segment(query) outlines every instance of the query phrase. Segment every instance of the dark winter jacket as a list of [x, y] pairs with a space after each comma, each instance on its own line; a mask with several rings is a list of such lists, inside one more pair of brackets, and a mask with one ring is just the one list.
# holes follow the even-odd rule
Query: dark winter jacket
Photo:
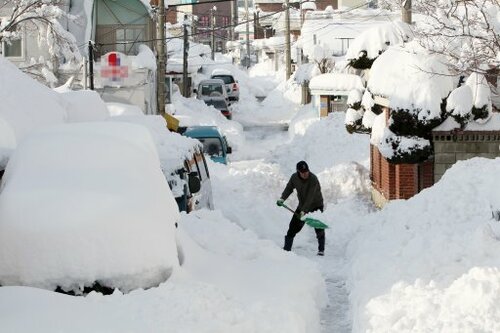
[[297, 172], [292, 175], [285, 188], [281, 196], [282, 199], [285, 200], [290, 196], [294, 189], [296, 190], [299, 202], [298, 210], [303, 211], [307, 213], [319, 208], [323, 206], [323, 199], [320, 184], [317, 178], [313, 173], [309, 172], [309, 176], [308, 179], [304, 179], [300, 178]]

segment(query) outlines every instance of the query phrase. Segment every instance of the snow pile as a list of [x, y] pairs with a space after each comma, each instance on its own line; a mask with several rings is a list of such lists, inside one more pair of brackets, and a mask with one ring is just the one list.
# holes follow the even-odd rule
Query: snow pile
[[96, 91], [88, 90], [81, 90], [77, 91], [72, 91], [62, 92], [61, 95], [68, 103], [70, 105], [66, 108], [67, 112], [67, 122], [101, 121], [109, 117], [109, 113], [105, 103], [104, 102]]
[[179, 94], [181, 93], [176, 93], [173, 98], [173, 109], [169, 110], [170, 113], [180, 121], [180, 126], [189, 126], [206, 125], [217, 126], [225, 136], [226, 135], [230, 145], [236, 149], [241, 143], [244, 138], [242, 135], [243, 128], [238, 122], [227, 120], [221, 112], [212, 106], [208, 106], [201, 100], [193, 98], [186, 98]]
[[[302, 333], [320, 331], [319, 308], [325, 305], [325, 286], [317, 265], [306, 259], [283, 251], [271, 242], [259, 239], [250, 231], [237, 227], [218, 212], [202, 210], [188, 215], [182, 214], [178, 230], [178, 239], [185, 259], [184, 264], [176, 269], [168, 280], [157, 288], [137, 290], [125, 295], [117, 292], [107, 297], [93, 292], [84, 298], [77, 298], [32, 288], [8, 287], [0, 288], [0, 331], [39, 332], [68, 331], [80, 333], [101, 331], [112, 332], [193, 332], [206, 333], [213, 332], [230, 333], [234, 332], [249, 333], [293, 332]], [[80, 318], [93, 318], [83, 324]], [[31, 320], [19, 319], [27, 317]]]
[[500, 259], [500, 224], [491, 215], [500, 210], [500, 158], [493, 160], [475, 158], [455, 163], [437, 184], [406, 201], [395, 201], [386, 206], [382, 211], [366, 218], [364, 226], [349, 246], [348, 259], [353, 261], [349, 279], [353, 309], [354, 332], [392, 332], [411, 331], [428, 332], [432, 331], [461, 332], [492, 332], [500, 330], [500, 273], [498, 266]]
[[151, 49], [147, 46], [143, 44], [141, 44], [138, 48], [139, 53], [134, 57], [132, 57], [132, 68], [136, 69], [145, 68], [155, 71], [156, 69], [156, 58], [154, 54]]
[[129, 116], [116, 116], [109, 119], [110, 121], [130, 123], [144, 126], [149, 132], [155, 144], [159, 157], [162, 169], [166, 175], [169, 175], [178, 169], [183, 167], [186, 158], [191, 158], [195, 148], [201, 146], [198, 140], [186, 137], [174, 132], [170, 132], [167, 128], [166, 120], [163, 117], [155, 115], [133, 115]]
[[137, 288], [156, 286], [167, 279], [174, 267], [178, 266], [174, 224], [179, 218], [177, 206], [161, 170], [156, 150], [147, 130], [135, 125], [112, 123], [82, 123], [61, 125], [37, 131], [29, 135], [15, 151], [6, 169], [0, 194], [0, 285], [27, 285], [53, 290], [58, 286], [65, 290], [78, 290], [83, 286], [90, 286], [97, 281], [102, 285], [127, 291]]
[[[295, 172], [295, 164], [286, 161], [295, 161], [295, 163], [301, 160], [310, 161], [309, 166], [312, 171], [328, 169], [335, 165], [353, 162], [353, 161], [367, 163], [366, 159], [369, 149], [369, 139], [366, 135], [353, 134], [349, 134], [345, 129], [343, 121], [344, 119], [344, 113], [331, 113], [325, 118], [319, 119], [312, 114], [307, 118], [305, 117], [298, 122], [292, 124], [289, 130], [293, 136], [291, 142], [278, 149], [275, 156], [280, 165], [289, 165], [288, 172]], [[304, 121], [308, 123], [307, 128], [303, 134], [299, 124]], [[310, 125], [307, 119], [314, 116], [315, 121]]]
[[116, 116], [134, 116], [145, 115], [139, 107], [135, 105], [119, 103], [111, 102], [105, 102], [109, 114], [111, 117]]
[[0, 99], [2, 102], [0, 105], [0, 134], [0, 170], [4, 167], [12, 149], [33, 129], [40, 128], [49, 125], [62, 123], [67, 119], [66, 110], [68, 105], [65, 101], [58, 93], [39, 83], [23, 73], [4, 57], [0, 56]]

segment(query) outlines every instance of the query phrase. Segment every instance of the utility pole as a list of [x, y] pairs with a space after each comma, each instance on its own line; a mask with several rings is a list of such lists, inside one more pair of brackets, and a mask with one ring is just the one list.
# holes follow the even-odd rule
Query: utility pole
[[249, 18], [250, 20], [248, 5], [248, 0], [245, 0], [244, 5], [245, 3], [246, 22], [246, 58], [247, 56], [246, 68], [249, 68], [250, 66], [251, 61], [250, 56], [250, 49], [249, 30]]
[[408, 24], [412, 24], [412, 5], [411, 0], [402, 0], [402, 21]]
[[214, 60], [215, 60], [215, 47], [216, 49], [215, 40], [215, 18], [216, 20], [214, 13], [217, 9], [217, 7], [215, 6], [210, 10], [211, 30], [211, 49], [212, 47], [211, 54], [211, 59]]
[[183, 87], [182, 92], [184, 97], [189, 97], [188, 86], [188, 54], [189, 50], [188, 31], [188, 16], [184, 14], [184, 18], [183, 27], [184, 33], [183, 54]]
[[94, 53], [93, 42], [91, 41], [88, 42], [89, 63], [89, 76], [90, 86], [90, 90], [94, 90], [94, 67], [93, 69], [94, 61], [94, 56], [93, 51]]
[[165, 83], [166, 61], [165, 34], [165, 26], [164, 22], [165, 16], [165, 4], [164, 0], [159, 0], [158, 16], [157, 23], [157, 39], [158, 37], [157, 46], [157, 79], [157, 91], [158, 113], [163, 116], [165, 115]]
[[285, 7], [286, 5], [285, 12], [285, 24], [286, 28], [285, 35], [285, 45], [286, 43], [285, 52], [286, 74], [286, 80], [290, 79], [291, 73], [291, 57], [290, 36], [290, 19], [289, 4], [289, 0], [285, 0]]
[[237, 0], [232, 0], [230, 4], [231, 4], [231, 20], [230, 34], [230, 38], [228, 38], [232, 41], [235, 41], [236, 39], [236, 32], [235, 30], [238, 23], [238, 11]]

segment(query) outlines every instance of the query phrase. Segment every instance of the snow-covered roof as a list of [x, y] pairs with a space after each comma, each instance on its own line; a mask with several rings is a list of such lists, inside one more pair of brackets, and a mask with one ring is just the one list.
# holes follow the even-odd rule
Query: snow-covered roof
[[308, 1], [301, 3], [301, 9], [304, 10], [311, 10], [315, 11], [317, 8], [315, 1]]
[[255, 48], [260, 49], [264, 49], [277, 50], [284, 49], [285, 45], [285, 37], [283, 36], [274, 36], [269, 38], [263, 39], [257, 39], [252, 41], [252, 44]]
[[345, 13], [340, 12], [332, 13], [319, 12], [315, 11], [306, 13], [306, 18], [301, 29], [301, 35], [297, 41], [297, 46], [301, 48], [306, 56], [310, 56], [310, 53], [314, 45], [320, 45], [331, 50], [332, 54], [339, 55], [344, 55], [349, 46], [349, 42], [344, 39], [354, 39], [363, 32], [375, 26], [383, 24], [395, 18], [395, 14], [378, 9], [358, 9]]
[[364, 80], [360, 77], [356, 75], [352, 74], [336, 73], [327, 73], [316, 76], [311, 79], [309, 86], [311, 90], [311, 94], [320, 94], [327, 93], [325, 94], [341, 91], [346, 92], [346, 96], [352, 89], [364, 90]]
[[391, 108], [397, 108], [430, 112], [425, 118], [435, 118], [440, 116], [442, 99], [446, 98], [454, 87], [454, 80], [445, 63], [437, 56], [429, 54], [413, 42], [402, 46], [391, 47], [376, 59], [372, 66], [367, 86], [373, 94], [388, 98]]
[[382, 24], [381, 24], [364, 31], [358, 36], [354, 40], [350, 45], [346, 55], [346, 60], [358, 58], [362, 51], [366, 52], [369, 59], [374, 59], [383, 51], [387, 49], [391, 45], [398, 45], [408, 40], [412, 34], [410, 26], [404, 22], [398, 21], [394, 21]]

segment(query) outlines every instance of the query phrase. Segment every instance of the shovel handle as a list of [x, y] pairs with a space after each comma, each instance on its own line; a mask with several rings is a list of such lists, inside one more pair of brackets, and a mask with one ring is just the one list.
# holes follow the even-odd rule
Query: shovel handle
[[297, 213], [289, 207], [284, 204], [282, 206], [289, 211], [295, 214]]

